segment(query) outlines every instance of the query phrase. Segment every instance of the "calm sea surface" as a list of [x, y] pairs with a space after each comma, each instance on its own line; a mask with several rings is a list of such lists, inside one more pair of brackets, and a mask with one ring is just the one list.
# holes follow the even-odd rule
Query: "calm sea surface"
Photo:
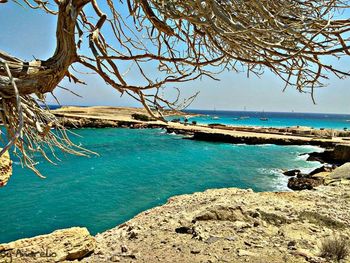
[[[350, 115], [342, 114], [326, 114], [304, 113], [289, 113], [267, 112], [236, 111], [215, 111], [193, 110], [189, 110], [187, 112], [203, 114], [203, 116], [188, 119], [191, 121], [196, 121], [202, 124], [219, 123], [228, 125], [251, 126], [276, 127], [301, 126], [306, 126], [316, 128], [342, 129], [346, 128], [350, 130]], [[269, 119], [266, 121], [262, 121], [261, 118]]]
[[280, 174], [282, 169], [302, 168], [308, 170], [317, 167], [320, 163], [308, 162], [298, 154], [321, 150], [313, 147], [263, 145], [259, 146], [236, 145], [185, 140], [180, 136], [166, 134], [161, 130], [97, 129], [83, 129], [74, 131], [81, 136], [72, 139], [101, 155], [88, 158], [59, 154], [61, 160], [56, 167], [39, 158], [38, 168], [48, 177], [44, 180], [40, 179], [31, 172], [22, 168], [17, 161], [14, 166], [14, 174], [8, 185], [0, 190], [0, 243], [51, 232], [57, 229], [75, 226], [85, 226], [94, 234], [111, 228], [131, 218], [141, 211], [164, 203], [170, 196], [204, 190], [210, 188], [234, 187], [251, 188], [257, 191], [269, 191], [286, 190], [287, 178]]

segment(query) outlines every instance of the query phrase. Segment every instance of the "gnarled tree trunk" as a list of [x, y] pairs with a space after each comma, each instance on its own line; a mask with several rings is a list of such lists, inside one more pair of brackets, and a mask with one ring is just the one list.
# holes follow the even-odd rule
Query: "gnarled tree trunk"
[[[52, 91], [64, 77], [67, 74], [69, 66], [77, 60], [75, 37], [75, 27], [78, 16], [84, 5], [91, 0], [75, 0], [71, 1], [67, 0], [62, 0], [58, 1], [59, 5], [57, 27], [56, 36], [57, 40], [57, 44], [55, 52], [52, 57], [47, 60], [34, 60], [30, 62], [25, 62], [0, 51], [0, 59], [4, 60], [9, 66], [17, 86], [20, 95], [27, 95], [35, 93], [40, 94]], [[11, 84], [10, 79], [7, 75], [5, 70], [0, 70], [0, 95], [5, 98], [14, 97], [15, 95], [14, 90]]]
[[[246, 69], [249, 74], [263, 75], [265, 69], [269, 69], [282, 79], [288, 87], [294, 87], [303, 92], [310, 92], [313, 99], [314, 88], [322, 87], [329, 71], [340, 78], [350, 75], [347, 69], [340, 69], [323, 59], [332, 56], [339, 58], [349, 54], [350, 42], [349, 38], [350, 26], [349, 20], [341, 17], [336, 19], [338, 11], [350, 8], [350, 1], [337, 0], [333, 1], [255, 0], [248, 1], [236, 0], [203, 0], [199, 1], [187, 0], [128, 0], [124, 1], [102, 0], [36, 0], [22, 2], [33, 9], [40, 9], [58, 16], [56, 37], [57, 47], [52, 57], [47, 60], [37, 60], [26, 62], [0, 51], [0, 118], [6, 129], [6, 133], [0, 134], [0, 139], [7, 143], [0, 152], [0, 156], [14, 145], [23, 163], [37, 173], [34, 153], [40, 153], [44, 158], [49, 159], [44, 150], [49, 148], [54, 156], [54, 149], [58, 148], [71, 153], [80, 154], [82, 149], [71, 142], [67, 136], [64, 128], [53, 114], [42, 108], [31, 94], [41, 95], [54, 90], [66, 75], [76, 82], [81, 82], [69, 73], [69, 66], [76, 62], [97, 74], [108, 84], [122, 94], [126, 94], [143, 104], [152, 116], [161, 119], [163, 108], [186, 108], [196, 95], [182, 101], [178, 92], [174, 100], [169, 100], [163, 95], [162, 88], [207, 76], [217, 80], [216, 75], [226, 69], [236, 71]], [[88, 40], [88, 50], [82, 54], [76, 50], [83, 38]], [[127, 77], [128, 72], [138, 73], [139, 78]], [[82, 8], [89, 3], [91, 8], [86, 14]], [[57, 5], [56, 12], [50, 9], [54, 1]], [[129, 13], [121, 10], [124, 3], [128, 7]], [[44, 96], [39, 96], [40, 102], [44, 102]], [[51, 132], [52, 127], [59, 131], [57, 133]], [[0, 4], [8, 1], [0, 0]]]

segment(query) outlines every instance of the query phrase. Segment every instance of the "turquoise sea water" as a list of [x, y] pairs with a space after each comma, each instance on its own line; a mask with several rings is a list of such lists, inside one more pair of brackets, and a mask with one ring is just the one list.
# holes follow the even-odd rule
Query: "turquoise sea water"
[[257, 191], [269, 191], [286, 190], [287, 178], [280, 173], [282, 169], [302, 168], [309, 170], [320, 165], [314, 162], [308, 162], [298, 154], [320, 150], [314, 147], [284, 146], [267, 145], [261, 146], [236, 145], [185, 140], [180, 136], [165, 134], [163, 130], [97, 129], [84, 129], [74, 131], [83, 137], [72, 138], [89, 149], [97, 152], [101, 155], [88, 158], [60, 154], [62, 160], [56, 167], [40, 159], [38, 167], [47, 177], [44, 181], [16, 163], [14, 167], [14, 174], [6, 187], [0, 189], [1, 208], [0, 213], [0, 243], [51, 232], [57, 229], [75, 226], [85, 226], [94, 234], [111, 228], [131, 218], [141, 211], [164, 203], [170, 196], [204, 190], [210, 188], [234, 187], [251, 188]]
[[[316, 129], [322, 128], [335, 129], [341, 130], [345, 128], [350, 129], [350, 114], [332, 114], [310, 113], [297, 113], [275, 112], [238, 111], [219, 111], [197, 110], [188, 110], [188, 112], [202, 114], [202, 116], [198, 117], [189, 118], [189, 121], [196, 121], [201, 124], [219, 123], [227, 125], [248, 126], [278, 127], [299, 126], [305, 126], [312, 127]], [[260, 118], [267, 118], [267, 121], [261, 121]], [[239, 118], [241, 117], [250, 117], [248, 118]], [[173, 117], [168, 118], [172, 119]]]

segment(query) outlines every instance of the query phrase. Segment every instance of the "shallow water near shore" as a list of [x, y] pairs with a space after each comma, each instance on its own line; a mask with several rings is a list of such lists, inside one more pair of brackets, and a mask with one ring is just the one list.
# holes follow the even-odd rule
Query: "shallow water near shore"
[[17, 161], [14, 166], [14, 174], [6, 187], [0, 190], [1, 209], [0, 214], [0, 243], [7, 242], [20, 238], [48, 233], [54, 230], [74, 226], [85, 226], [94, 234], [107, 230], [131, 218], [140, 212], [163, 203], [171, 196], [205, 190], [211, 188], [235, 187], [244, 188], [251, 188], [256, 191], [285, 191], [288, 178], [281, 174], [281, 169], [290, 169], [301, 168], [309, 171], [321, 164], [314, 162], [307, 162], [300, 154], [321, 150], [317, 147], [305, 146], [287, 146], [265, 145], [252, 146], [184, 140], [182, 136], [165, 134], [164, 130], [98, 129], [84, 129], [73, 131], [83, 137], [73, 137], [74, 141], [100, 154], [89, 158], [60, 154], [61, 162], [54, 166], [39, 158], [40, 163], [38, 167], [48, 179], [42, 180], [29, 171], [20, 167]]

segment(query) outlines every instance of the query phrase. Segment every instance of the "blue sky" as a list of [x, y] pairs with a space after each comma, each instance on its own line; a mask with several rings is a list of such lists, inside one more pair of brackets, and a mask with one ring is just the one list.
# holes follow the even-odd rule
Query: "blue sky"
[[[332, 76], [327, 82], [328, 87], [316, 90], [316, 105], [313, 104], [310, 95], [301, 93], [291, 88], [282, 93], [284, 85], [282, 81], [267, 70], [260, 78], [252, 76], [248, 79], [245, 73], [226, 72], [218, 76], [222, 81], [216, 81], [206, 78], [180, 85], [183, 97], [189, 96], [200, 90], [200, 94], [190, 107], [198, 109], [241, 110], [245, 107], [249, 110], [282, 111], [340, 113], [350, 113], [350, 79], [340, 80]], [[30, 60], [34, 57], [44, 59], [50, 57], [55, 48], [55, 29], [56, 17], [40, 12], [21, 7], [12, 3], [0, 5], [0, 28], [2, 36], [0, 40], [0, 49], [26, 60]], [[133, 99], [125, 96], [121, 97], [119, 93], [108, 86], [99, 77], [92, 75], [84, 75], [83, 77], [88, 86], [76, 86], [65, 81], [61, 84], [84, 97], [79, 98], [66, 91], [57, 88], [54, 92], [62, 104], [75, 105], [104, 105], [127, 106], [140, 106]], [[348, 58], [336, 63], [346, 68], [350, 68], [350, 59]], [[53, 99], [49, 97], [49, 102], [54, 103]]]

